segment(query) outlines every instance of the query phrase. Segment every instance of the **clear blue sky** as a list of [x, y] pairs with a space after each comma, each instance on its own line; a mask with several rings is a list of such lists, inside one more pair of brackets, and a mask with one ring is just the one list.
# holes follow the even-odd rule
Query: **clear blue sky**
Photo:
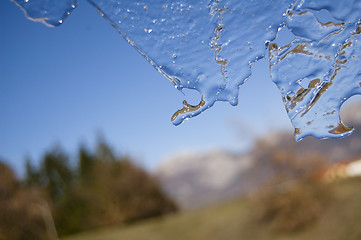
[[74, 154], [80, 142], [92, 147], [99, 132], [120, 153], [130, 154], [146, 167], [153, 170], [164, 157], [183, 150], [204, 151], [214, 148], [220, 148], [233, 151], [241, 151], [249, 147], [255, 136], [277, 129], [293, 132], [276, 87], [268, 77], [268, 61], [261, 61], [254, 65], [252, 77], [240, 88], [239, 105], [235, 108], [226, 103], [217, 103], [210, 109], [198, 116], [176, 127], [170, 121], [172, 114], [181, 107], [184, 98], [190, 99], [190, 103], [197, 104], [197, 96], [185, 96], [151, 66], [134, 48], [130, 46], [112, 26], [98, 14], [96, 10], [84, 0], [79, 0], [79, 5], [60, 27], [52, 28], [26, 19], [22, 11], [9, 0], [1, 0], [0, 5], [0, 157], [12, 165], [21, 174], [25, 156], [30, 156], [34, 162], [38, 161], [45, 151], [56, 144], [60, 145], [66, 150]]

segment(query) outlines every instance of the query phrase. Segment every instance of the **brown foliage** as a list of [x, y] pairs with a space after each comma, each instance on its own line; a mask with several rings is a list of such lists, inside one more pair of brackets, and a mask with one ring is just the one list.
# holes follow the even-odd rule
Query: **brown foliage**
[[261, 207], [258, 212], [259, 218], [262, 222], [270, 223], [273, 229], [279, 232], [290, 232], [302, 230], [310, 225], [319, 218], [330, 196], [330, 189], [323, 183], [306, 180], [298, 180], [294, 182], [288, 182], [289, 186], [286, 185], [266, 188], [261, 191], [257, 197]]
[[150, 175], [127, 159], [121, 159], [123, 160], [111, 161], [96, 160], [93, 164], [88, 175], [92, 180], [77, 186], [76, 191], [72, 194], [79, 202], [83, 201], [86, 205], [83, 214], [82, 226], [83, 230], [96, 227], [119, 224], [173, 212], [177, 209], [176, 205], [165, 195], [156, 182]]
[[270, 148], [266, 149], [268, 158], [266, 160], [270, 164], [273, 171], [273, 176], [271, 180], [261, 188], [256, 195], [257, 203], [261, 206], [257, 211], [257, 219], [264, 223], [269, 223], [274, 230], [280, 232], [291, 232], [300, 230], [309, 226], [318, 219], [332, 194], [329, 186], [320, 181], [317, 177], [317, 172], [325, 166], [326, 160], [321, 155], [309, 153], [304, 155], [296, 155], [292, 146], [293, 145], [282, 148]]
[[48, 239], [43, 219], [37, 199], [31, 191], [20, 186], [20, 184], [12, 170], [6, 165], [0, 162], [0, 239], [3, 240], [14, 239], [12, 240], [21, 239], [35, 239], [39, 240], [44, 239]]

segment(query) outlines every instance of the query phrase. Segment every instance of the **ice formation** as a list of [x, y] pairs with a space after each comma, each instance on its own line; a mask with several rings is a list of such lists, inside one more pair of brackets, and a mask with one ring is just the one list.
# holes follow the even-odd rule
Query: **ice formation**
[[[309, 135], [320, 138], [333, 137], [341, 137], [351, 133], [352, 129], [345, 126], [340, 120], [339, 111], [343, 102], [353, 95], [361, 93], [360, 63], [361, 45], [361, 1], [357, 0], [334, 1], [330, 0], [206, 0], [195, 1], [187, 0], [166, 1], [146, 0], [129, 1], [123, 0], [88, 0], [120, 33], [134, 47], [161, 73], [167, 78], [181, 91], [186, 88], [198, 91], [202, 97], [198, 106], [193, 106], [184, 101], [183, 108], [177, 111], [172, 118], [173, 123], [177, 125], [209, 108], [217, 101], [228, 101], [232, 106], [238, 103], [238, 89], [251, 75], [251, 65], [258, 60], [269, 56], [271, 71], [271, 78], [277, 85], [280, 90], [289, 116], [295, 128], [295, 135], [298, 140]], [[59, 25], [77, 4], [75, 0], [12, 0], [23, 8], [29, 18], [53, 26]], [[291, 42], [284, 46], [278, 46], [272, 42], [276, 39], [278, 31], [285, 26], [296, 36]], [[322, 22], [318, 17], [321, 10], [326, 11], [334, 21]]]

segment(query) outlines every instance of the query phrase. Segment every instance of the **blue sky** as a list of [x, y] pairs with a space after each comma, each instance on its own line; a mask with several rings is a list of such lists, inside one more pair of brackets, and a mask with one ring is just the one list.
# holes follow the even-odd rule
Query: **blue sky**
[[149, 169], [154, 169], [165, 157], [184, 150], [203, 151], [218, 148], [234, 151], [241, 151], [248, 148], [256, 136], [272, 131], [283, 130], [293, 132], [276, 86], [269, 80], [268, 63], [264, 60], [257, 63], [252, 67], [253, 75], [240, 89], [238, 107], [233, 107], [226, 103], [216, 103], [212, 108], [176, 127], [171, 123], [170, 118], [175, 111], [181, 108], [183, 99], [187, 99], [191, 103], [196, 104], [199, 97], [190, 92], [185, 91], [185, 96], [160, 74], [132, 47], [119, 34], [93, 7], [84, 0], [79, 0], [79, 5], [61, 26], [53, 28], [26, 19], [22, 11], [9, 0], [2, 0], [0, 4], [0, 157], [13, 166], [20, 174], [23, 170], [24, 157], [29, 156], [36, 163], [46, 150], [57, 144], [73, 154], [81, 143], [90, 147], [94, 145], [97, 134], [101, 134], [119, 153], [132, 155], [140, 163]]

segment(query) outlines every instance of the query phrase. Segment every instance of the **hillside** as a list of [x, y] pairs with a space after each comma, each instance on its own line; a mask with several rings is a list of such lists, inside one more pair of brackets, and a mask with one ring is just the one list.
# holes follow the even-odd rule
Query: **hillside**
[[[185, 240], [214, 240], [225, 239], [230, 240], [237, 239], [268, 240], [272, 239], [283, 240], [289, 239], [296, 240], [302, 240], [306, 239], [313, 240], [361, 240], [361, 178], [353, 178], [332, 183], [329, 187], [333, 189], [328, 201], [324, 204], [322, 210], [316, 220], [300, 230], [289, 232], [275, 231], [271, 223], [258, 220], [257, 215], [258, 209], [261, 207], [259, 202], [248, 199], [242, 199], [229, 203], [199, 210], [191, 212], [186, 212], [171, 216], [148, 220], [137, 224], [92, 231], [62, 239], [65, 240], [113, 240], [117, 239], [142, 240], [150, 240], [154, 239], [161, 240]], [[288, 216], [290, 221], [297, 217], [292, 211]], [[306, 212], [310, 210], [306, 205]]]

